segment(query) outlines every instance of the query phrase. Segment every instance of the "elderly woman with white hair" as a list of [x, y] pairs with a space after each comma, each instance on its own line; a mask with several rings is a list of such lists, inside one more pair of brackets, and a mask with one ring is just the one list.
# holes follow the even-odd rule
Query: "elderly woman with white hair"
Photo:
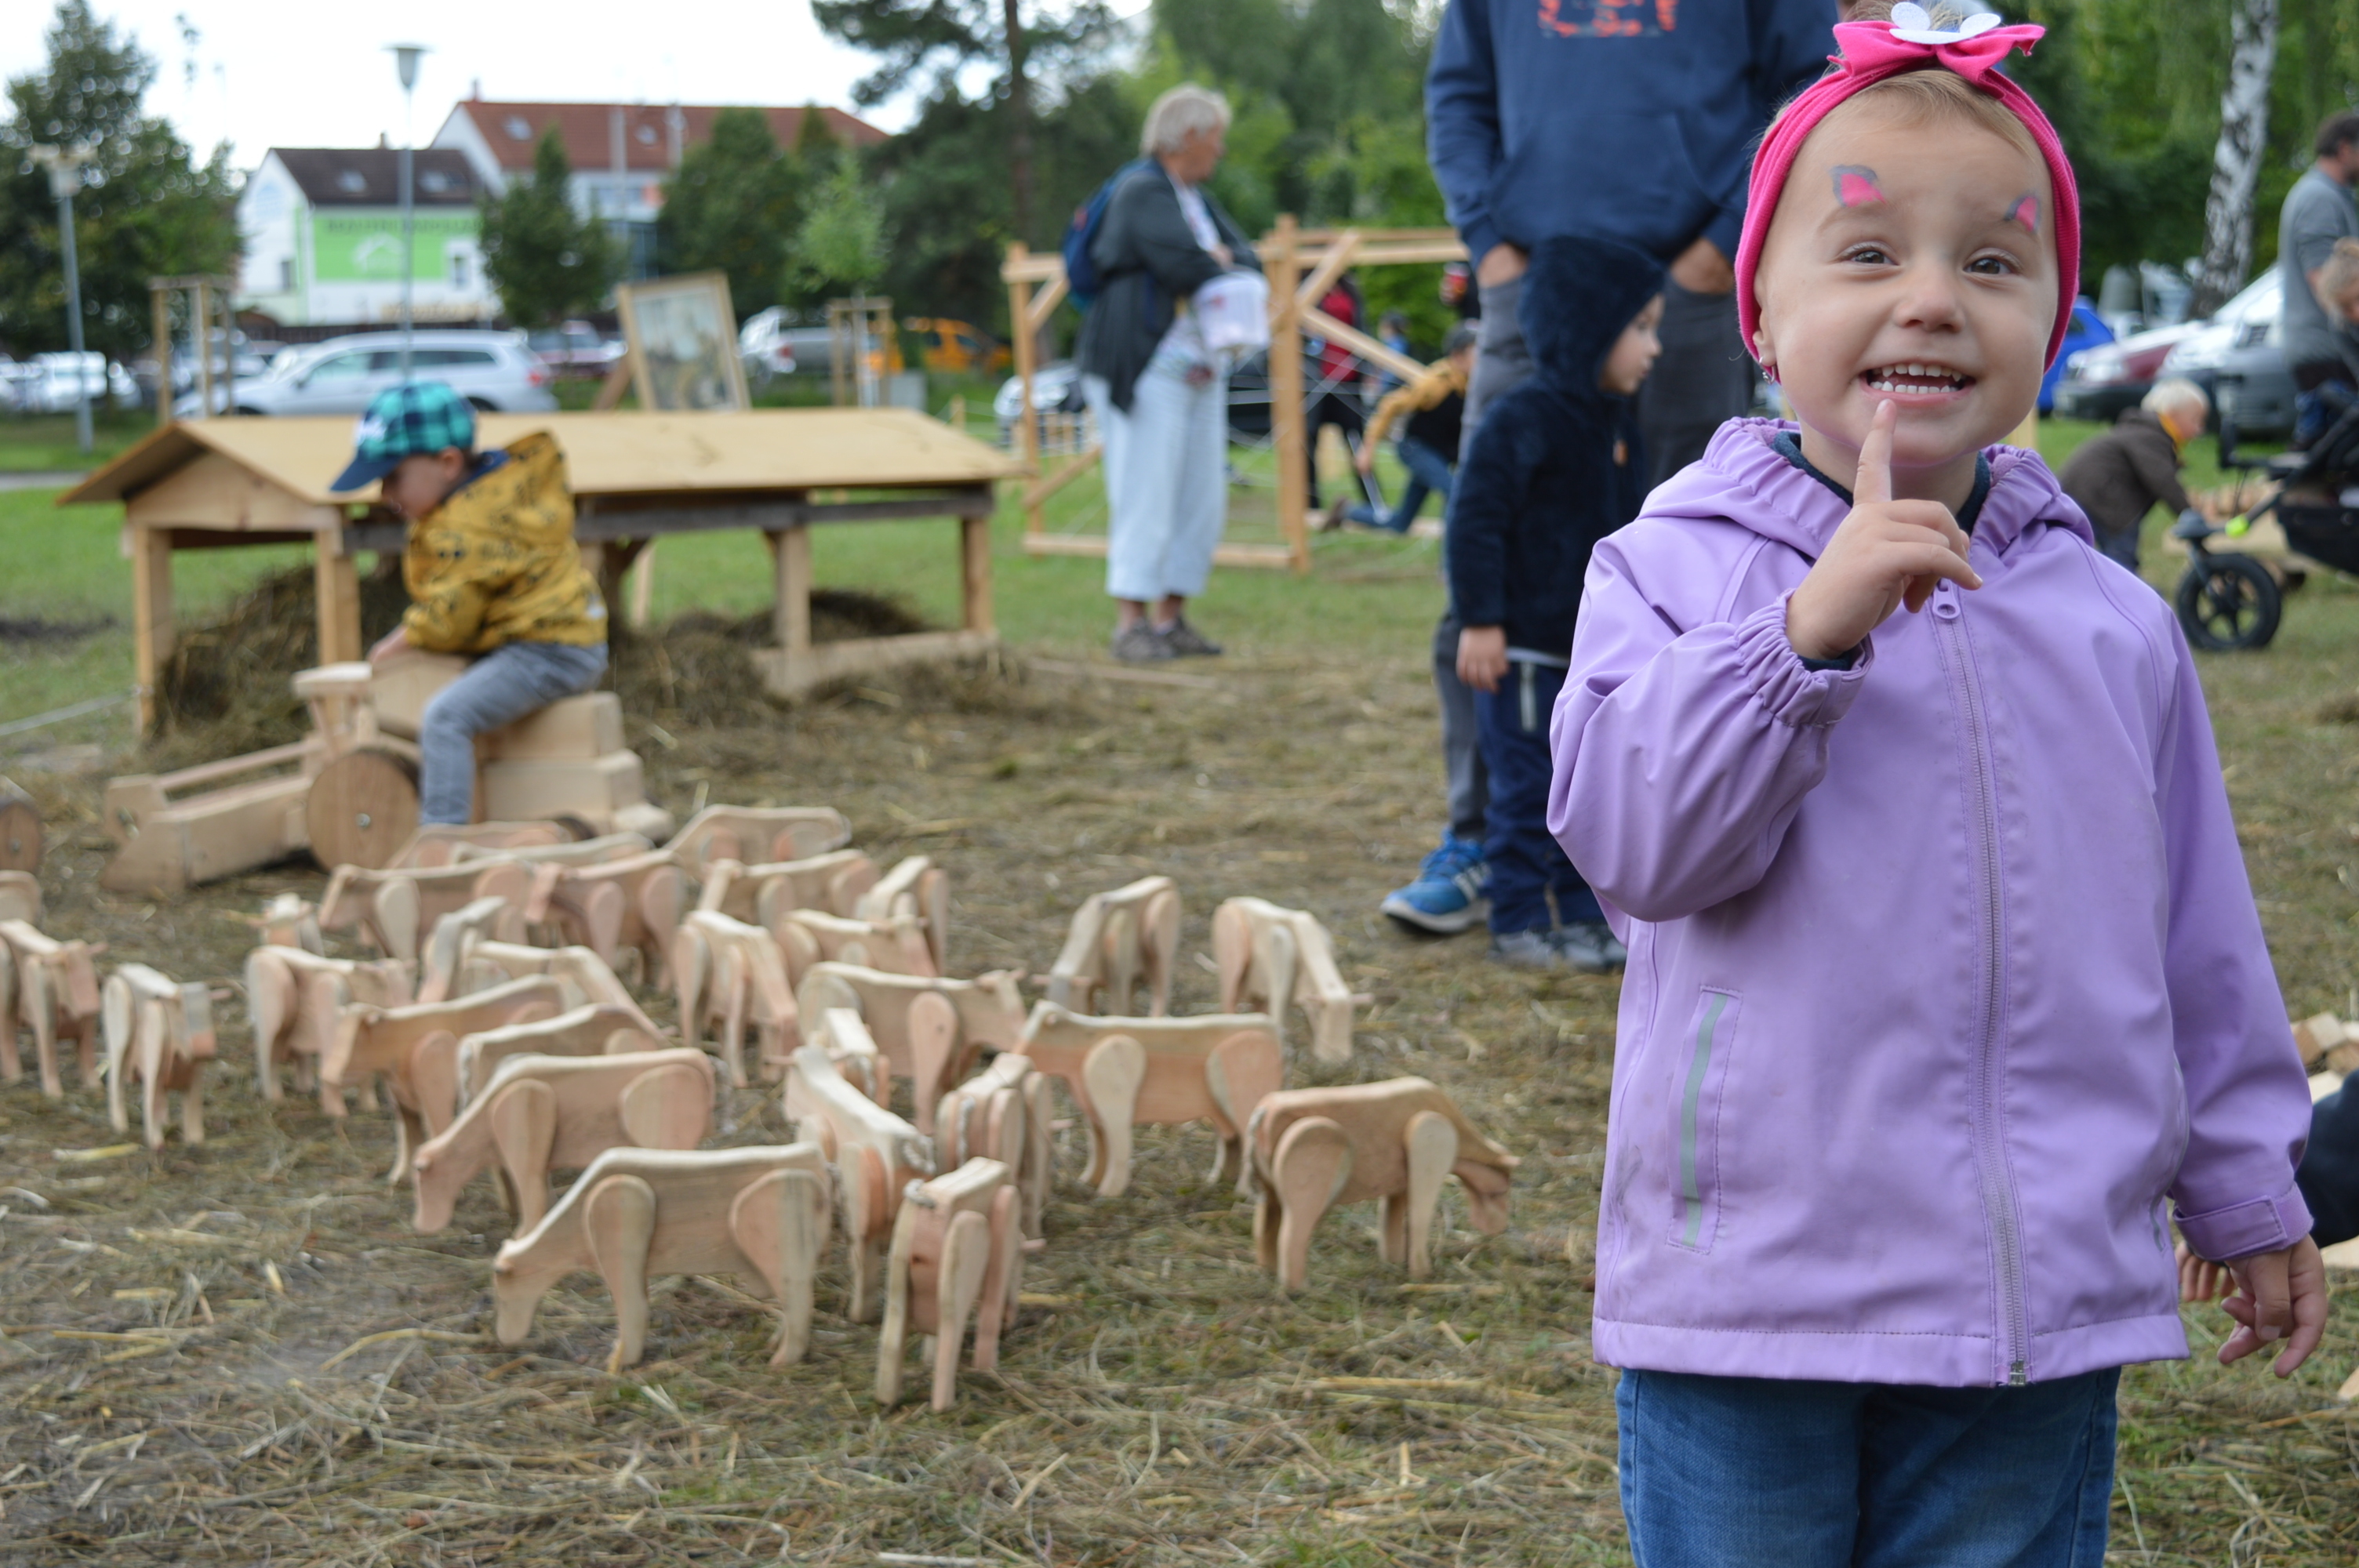
[[2090, 518], [2101, 551], [2134, 572], [2138, 570], [2139, 531], [2145, 515], [2158, 501], [2183, 519], [2192, 505], [2179, 478], [2182, 448], [2205, 430], [2211, 406], [2203, 387], [2190, 380], [2174, 378], [2158, 383], [2147, 392], [2139, 406], [2122, 412], [2114, 427], [2080, 446], [2058, 476], [2062, 488]]
[[1223, 156], [1231, 111], [1220, 94], [1185, 83], [1162, 93], [1149, 109], [1142, 134], [1142, 159], [1115, 178], [1090, 253], [1102, 285], [1087, 310], [1076, 354], [1082, 387], [1100, 428], [1110, 514], [1107, 588], [1118, 605], [1113, 651], [1124, 660], [1147, 661], [1221, 652], [1185, 619], [1185, 603], [1204, 589], [1226, 514], [1226, 365], [1199, 329], [1189, 302], [1204, 286], [1230, 271], [1260, 269], [1247, 239], [1203, 187]]

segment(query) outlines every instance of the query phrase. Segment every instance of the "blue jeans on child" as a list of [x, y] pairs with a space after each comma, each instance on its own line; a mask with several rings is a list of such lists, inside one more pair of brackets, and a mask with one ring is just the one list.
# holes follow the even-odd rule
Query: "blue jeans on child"
[[1490, 929], [1495, 935], [1550, 928], [1551, 925], [1603, 921], [1603, 912], [1593, 893], [1549, 831], [1546, 819], [1552, 763], [1548, 733], [1550, 716], [1566, 673], [1563, 669], [1512, 657], [1495, 693], [1473, 692], [1481, 753], [1488, 773], [1485, 851], [1489, 865]]
[[1765, 1564], [1799, 1568], [2100, 1568], [2104, 1556], [2114, 1470], [2118, 1368], [2021, 1387], [1936, 1388], [1623, 1371], [1617, 1393], [1621, 1496], [1637, 1568]]
[[1397, 504], [1386, 517], [1377, 518], [1373, 508], [1362, 503], [1346, 508], [1345, 515], [1353, 522], [1397, 533], [1406, 533], [1413, 523], [1429, 494], [1439, 493], [1446, 509], [1454, 479], [1454, 461], [1435, 448], [1406, 435], [1397, 442], [1397, 455], [1410, 475]]
[[473, 819], [475, 735], [506, 725], [555, 701], [590, 690], [606, 668], [607, 647], [523, 641], [506, 644], [472, 663], [468, 669], [428, 701], [419, 736], [422, 755], [421, 824], [465, 824]]

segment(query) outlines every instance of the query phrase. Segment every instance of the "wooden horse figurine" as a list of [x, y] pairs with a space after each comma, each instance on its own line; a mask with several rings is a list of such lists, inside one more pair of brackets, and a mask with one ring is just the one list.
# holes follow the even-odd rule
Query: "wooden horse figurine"
[[[921, 1131], [932, 1132], [935, 1101], [967, 1075], [981, 1049], [1012, 1050], [1022, 1033], [1027, 1013], [1018, 989], [1019, 972], [992, 971], [970, 980], [893, 974], [855, 965], [823, 962], [811, 966], [801, 977], [798, 991], [799, 1015], [817, 1019], [834, 1007], [855, 1010], [897, 1075], [912, 1082], [916, 1122]], [[931, 996], [948, 1002], [953, 1024], [945, 1031], [939, 1011], [919, 1017], [918, 999]]]
[[1214, 952], [1221, 982], [1221, 1008], [1227, 1012], [1260, 1006], [1268, 1012], [1283, 1046], [1288, 1004], [1299, 1005], [1310, 1022], [1314, 1055], [1322, 1063], [1342, 1064], [1351, 1059], [1353, 1009], [1369, 999], [1351, 992], [1336, 969], [1331, 936], [1317, 918], [1305, 911], [1285, 909], [1257, 898], [1237, 896], [1223, 903], [1212, 916]]
[[372, 945], [389, 957], [412, 961], [418, 959], [420, 939], [444, 916], [484, 897], [505, 898], [510, 914], [498, 934], [506, 940], [520, 940], [523, 935], [522, 913], [530, 891], [531, 872], [523, 863], [510, 860], [476, 860], [426, 870], [370, 870], [349, 864], [336, 868], [322, 901], [320, 923], [324, 930], [340, 931], [358, 927]]
[[43, 914], [43, 898], [38, 879], [33, 873], [19, 870], [0, 870], [0, 921], [17, 920], [38, 926]]
[[568, 825], [552, 819], [518, 822], [486, 822], [465, 825], [422, 825], [389, 863], [390, 867], [420, 870], [446, 867], [458, 861], [463, 849], [505, 850], [556, 846], [575, 841]]
[[176, 984], [147, 965], [128, 964], [117, 968], [103, 988], [102, 1006], [107, 1046], [109, 1116], [115, 1131], [128, 1131], [126, 1092], [134, 1083], [138, 1087], [145, 1143], [151, 1149], [161, 1149], [168, 1119], [166, 1092], [180, 1093], [184, 1142], [194, 1145], [203, 1142], [202, 1099], [200, 1071], [216, 1056], [210, 989], [201, 983]]
[[909, 856], [899, 862], [856, 902], [852, 916], [888, 926], [900, 919], [914, 920], [926, 939], [932, 974], [946, 975], [949, 899], [947, 874], [925, 856]]
[[325, 956], [324, 942], [317, 916], [317, 907], [295, 892], [283, 892], [267, 901], [260, 915], [250, 920], [262, 945], [297, 947], [317, 956]]
[[1082, 1014], [1102, 1008], [1106, 1015], [1127, 1014], [1136, 1003], [1135, 990], [1143, 984], [1148, 991], [1148, 1012], [1157, 1018], [1167, 1014], [1179, 939], [1180, 903], [1177, 886], [1169, 876], [1147, 876], [1112, 892], [1091, 895], [1075, 914], [1066, 943], [1050, 971], [1046, 1000]]
[[786, 960], [790, 977], [796, 983], [815, 962], [846, 963], [922, 978], [938, 978], [939, 972], [923, 924], [914, 916], [903, 914], [876, 920], [840, 917], [811, 910], [787, 911], [775, 929], [774, 939]]
[[[824, 1048], [805, 1044], [788, 1065], [783, 1106], [799, 1141], [815, 1142], [825, 1152], [835, 1172], [851, 1279], [849, 1314], [854, 1321], [872, 1321], [882, 1309], [881, 1291], [887, 1251], [906, 1187], [932, 1175], [937, 1169], [931, 1141], [908, 1122], [858, 1091], [839, 1072]], [[858, 1020], [842, 1014], [829, 1022], [831, 1033], [840, 1039], [859, 1034]]]
[[82, 1087], [98, 1087], [101, 996], [93, 959], [105, 949], [83, 942], [53, 940], [22, 919], [0, 921], [0, 948], [5, 948], [13, 979], [15, 1016], [0, 1022], [0, 1079], [14, 1083], [23, 1076], [16, 1041], [19, 1024], [33, 1034], [41, 1090], [48, 1098], [61, 1099], [63, 1089], [56, 1046], [61, 1037], [73, 1043], [80, 1062]]
[[1027, 1238], [1042, 1237], [1045, 1206], [1054, 1171], [1049, 1082], [1027, 1055], [1005, 1051], [979, 1074], [946, 1095], [937, 1110], [938, 1159], [952, 1169], [975, 1157], [995, 1159], [1010, 1168], [1021, 1199], [1023, 1231]]
[[724, 859], [748, 865], [794, 861], [839, 849], [851, 842], [851, 824], [840, 811], [826, 807], [755, 808], [714, 805], [695, 815], [664, 847], [687, 873], [702, 881], [710, 862]]
[[701, 1051], [681, 1048], [592, 1057], [509, 1055], [454, 1121], [420, 1148], [412, 1160], [417, 1189], [415, 1228], [423, 1233], [439, 1231], [450, 1223], [459, 1194], [474, 1176], [495, 1161], [514, 1198], [516, 1231], [530, 1230], [549, 1207], [549, 1173], [553, 1169], [581, 1170], [611, 1148], [693, 1150], [710, 1131], [714, 1079], [712, 1059]]
[[267, 945], [252, 949], [244, 967], [247, 1010], [252, 1025], [259, 1088], [266, 1102], [281, 1099], [280, 1067], [292, 1065], [299, 1091], [317, 1089], [323, 1110], [333, 1117], [345, 1115], [342, 1088], [328, 1085], [316, 1071], [332, 1042], [337, 1020], [343, 1006], [359, 1003], [397, 1008], [413, 1000], [409, 967], [398, 960], [360, 961], [319, 957], [299, 948]]
[[847, 917], [852, 915], [860, 899], [877, 880], [875, 864], [862, 850], [844, 849], [799, 860], [749, 867], [731, 859], [708, 861], [696, 907], [714, 911], [775, 930], [776, 920], [790, 910], [808, 908]]
[[496, 1336], [503, 1344], [518, 1344], [529, 1334], [538, 1301], [558, 1280], [579, 1270], [599, 1271], [614, 1298], [618, 1334], [607, 1364], [610, 1372], [636, 1364], [644, 1353], [651, 1275], [727, 1272], [756, 1285], [781, 1305], [781, 1332], [770, 1366], [782, 1367], [799, 1359], [807, 1348], [813, 1300], [813, 1279], [824, 1243], [828, 1214], [828, 1178], [823, 1155], [814, 1144], [679, 1152], [616, 1148], [601, 1154], [538, 1224], [501, 1246], [493, 1267]]
[[1088, 1018], [1045, 1000], [1036, 1006], [1016, 1048], [1041, 1071], [1063, 1080], [1081, 1108], [1090, 1130], [1091, 1156], [1086, 1179], [1103, 1198], [1117, 1196], [1129, 1184], [1134, 1127], [1210, 1120], [1222, 1145], [1211, 1179], [1243, 1175], [1243, 1134], [1255, 1106], [1282, 1085], [1282, 1056], [1269, 1019], [1261, 1013], [1180, 1018]]
[[684, 1044], [701, 1044], [708, 1025], [718, 1024], [719, 1050], [734, 1088], [748, 1086], [743, 1054], [744, 1032], [750, 1022], [758, 1035], [757, 1061], [766, 1079], [775, 1079], [799, 1042], [796, 1005], [784, 958], [767, 932], [713, 912], [693, 911], [672, 935], [671, 968]]
[[397, 1129], [397, 1155], [386, 1180], [397, 1183], [408, 1173], [413, 1152], [449, 1124], [458, 1111], [458, 1050], [462, 1036], [557, 1015], [564, 996], [555, 980], [541, 976], [451, 1001], [388, 1009], [364, 1004], [347, 1005], [338, 1017], [334, 1036], [321, 1065], [322, 1083], [337, 1087], [381, 1074], [390, 1082]]
[[1247, 1139], [1256, 1206], [1255, 1230], [1257, 1256], [1289, 1292], [1305, 1284], [1310, 1238], [1322, 1215], [1339, 1205], [1374, 1199], [1381, 1202], [1381, 1254], [1386, 1262], [1405, 1263], [1412, 1280], [1429, 1274], [1431, 1225], [1440, 1187], [1446, 1176], [1457, 1175], [1477, 1229], [1494, 1235], [1506, 1228], [1509, 1182], [1520, 1161], [1478, 1131], [1442, 1090], [1421, 1077], [1404, 1077], [1374, 1084], [1278, 1091], [1266, 1098], [1252, 1114]]
[[669, 943], [685, 908], [686, 876], [667, 851], [650, 851], [589, 863], [541, 862], [533, 864], [534, 882], [524, 914], [529, 925], [553, 927], [558, 934], [589, 947], [612, 968], [625, 951], [635, 956], [639, 974], [656, 986], [664, 984]]
[[902, 1206], [892, 1238], [884, 1322], [880, 1331], [875, 1399], [886, 1407], [899, 1402], [908, 1338], [912, 1331], [933, 1337], [931, 1409], [945, 1411], [954, 1400], [958, 1366], [969, 1314], [974, 1314], [973, 1368], [980, 1372], [995, 1369], [1000, 1336], [1018, 1300], [1024, 1254], [1019, 1196], [1006, 1165], [995, 1160], [975, 1159], [910, 1191]]
[[545, 1019], [473, 1033], [459, 1039], [455, 1070], [458, 1103], [462, 1108], [473, 1104], [505, 1061], [519, 1055], [584, 1057], [648, 1053], [665, 1049], [669, 1040], [642, 1029], [636, 1011], [604, 1003], [590, 1003]]
[[420, 964], [417, 1000], [427, 1003], [445, 1001], [459, 994], [466, 955], [479, 942], [490, 938], [499, 930], [516, 927], [507, 898], [495, 895], [474, 900], [434, 922]]
[[[663, 1038], [670, 1033], [649, 1019], [614, 970], [586, 946], [544, 947], [485, 939], [470, 921], [470, 913], [483, 906], [473, 903], [437, 925], [435, 937], [429, 945], [420, 991], [438, 987], [444, 1000], [538, 974], [557, 979], [565, 990], [569, 1008], [595, 1001], [628, 1010], [637, 1026], [652, 1038]], [[442, 933], [456, 921], [459, 927], [445, 943]]]

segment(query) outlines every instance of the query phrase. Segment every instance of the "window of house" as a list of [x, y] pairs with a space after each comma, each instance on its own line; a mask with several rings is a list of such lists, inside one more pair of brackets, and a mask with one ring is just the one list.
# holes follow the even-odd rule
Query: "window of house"
[[503, 128], [510, 138], [520, 141], [528, 141], [532, 139], [530, 124], [520, 115], [511, 115], [506, 121]]
[[340, 189], [349, 194], [359, 194], [366, 190], [366, 178], [360, 171], [348, 168], [339, 173], [336, 178], [336, 184]]
[[450, 175], [440, 170], [421, 171], [418, 177], [418, 183], [420, 189], [430, 194], [440, 194], [451, 189], [453, 183]]
[[278, 280], [277, 290], [282, 293], [290, 292], [294, 289], [294, 265], [291, 257], [281, 257], [278, 263]]
[[652, 125], [643, 124], [637, 127], [636, 133], [636, 138], [643, 146], [654, 146], [658, 139], [658, 133]]
[[448, 256], [449, 281], [451, 287], [463, 289], [471, 286], [472, 278], [471, 257], [465, 252], [453, 252]]

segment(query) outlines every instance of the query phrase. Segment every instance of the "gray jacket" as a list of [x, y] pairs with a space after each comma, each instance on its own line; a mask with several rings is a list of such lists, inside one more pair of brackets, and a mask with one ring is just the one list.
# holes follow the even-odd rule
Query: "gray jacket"
[[[1135, 384], [1174, 319], [1177, 304], [1223, 271], [1218, 260], [1200, 244], [1190, 227], [1169, 174], [1151, 161], [1125, 178], [1111, 195], [1091, 252], [1103, 286], [1086, 312], [1076, 352], [1077, 368], [1108, 382], [1113, 405], [1127, 413], [1132, 406]], [[1203, 195], [1214, 226], [1240, 268], [1261, 271], [1256, 254], [1240, 229], [1207, 190]]]

